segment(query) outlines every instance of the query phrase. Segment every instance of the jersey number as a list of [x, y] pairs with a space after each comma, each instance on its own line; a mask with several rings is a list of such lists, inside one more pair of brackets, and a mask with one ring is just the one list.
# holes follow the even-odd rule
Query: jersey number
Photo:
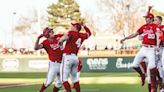
[[148, 39], [155, 39], [155, 34], [148, 34]]
[[78, 48], [81, 46], [81, 38], [79, 38], [78, 40], [77, 38], [76, 44]]

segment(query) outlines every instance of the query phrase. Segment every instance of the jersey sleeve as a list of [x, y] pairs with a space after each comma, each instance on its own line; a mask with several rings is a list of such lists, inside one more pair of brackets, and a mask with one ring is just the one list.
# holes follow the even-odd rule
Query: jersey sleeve
[[44, 46], [42, 47], [45, 48], [46, 42], [46, 40], [45, 40], [42, 42], [40, 43]]
[[137, 30], [137, 32], [139, 35], [143, 33], [143, 26], [141, 27]]
[[85, 31], [87, 32], [88, 36], [91, 36], [91, 32], [89, 28], [86, 26], [84, 26]]
[[88, 33], [81, 33], [81, 37], [84, 39], [87, 39], [89, 37]]
[[67, 34], [67, 36], [71, 37], [72, 35], [73, 37], [74, 32], [73, 31], [69, 31]]

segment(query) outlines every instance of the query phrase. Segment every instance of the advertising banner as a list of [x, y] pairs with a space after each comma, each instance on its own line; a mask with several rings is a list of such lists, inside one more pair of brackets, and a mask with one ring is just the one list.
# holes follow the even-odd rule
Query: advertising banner
[[[85, 72], [92, 72], [96, 71], [109, 72], [128, 72], [133, 70], [131, 68], [133, 60], [134, 57], [94, 57], [92, 58], [80, 58], [83, 62], [83, 66], [82, 71]], [[14, 58], [0, 58], [0, 72], [46, 72], [48, 69], [49, 61], [48, 59], [44, 57], [30, 58], [31, 57], [23, 58], [16, 58], [12, 57]]]

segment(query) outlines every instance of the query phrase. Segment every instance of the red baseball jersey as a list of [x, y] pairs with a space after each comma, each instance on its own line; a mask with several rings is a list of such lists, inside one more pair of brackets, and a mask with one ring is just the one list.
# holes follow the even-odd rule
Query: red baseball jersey
[[161, 33], [160, 38], [161, 41], [160, 46], [164, 47], [164, 25], [160, 25], [159, 28]]
[[66, 43], [65, 47], [63, 51], [63, 53], [71, 54], [72, 53], [77, 54], [80, 47], [84, 40], [88, 38], [89, 37], [88, 33], [80, 33], [76, 31], [70, 30], [72, 31], [69, 31], [67, 35], [69, 36], [69, 39]]
[[156, 24], [146, 24], [142, 26], [136, 31], [140, 34], [138, 35], [143, 34], [144, 34], [143, 37], [142, 44], [152, 45], [156, 45], [156, 34], [155, 34], [158, 28]]
[[43, 48], [45, 49], [48, 54], [49, 58], [52, 62], [57, 62], [55, 61], [60, 62], [61, 62], [62, 58], [62, 53], [63, 55], [62, 50], [63, 47], [58, 45], [58, 40], [61, 38], [62, 34], [57, 34], [59, 35], [54, 35], [54, 39], [55, 40], [51, 41], [47, 39], [45, 40], [40, 44], [43, 44]]

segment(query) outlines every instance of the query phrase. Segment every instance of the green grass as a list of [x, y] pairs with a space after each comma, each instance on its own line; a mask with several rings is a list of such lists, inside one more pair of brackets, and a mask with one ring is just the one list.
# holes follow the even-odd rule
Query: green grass
[[[127, 77], [132, 76], [130, 77], [134, 76], [137, 76], [137, 73], [133, 73], [131, 72], [127, 73], [119, 72], [115, 73], [117, 72], [110, 72], [108, 73], [104, 72], [106, 73], [102, 72], [90, 72], [92, 73], [89, 72], [87, 73], [81, 73], [81, 77], [96, 77], [94, 76], [99, 77], [105, 76], [108, 77], [112, 77], [117, 76], [118, 77], [122, 77], [129, 76]], [[45, 78], [46, 77], [46, 73], [0, 73], [0, 78]]]
[[[108, 85], [104, 84], [99, 85], [97, 84], [92, 84], [90, 85], [86, 84], [84, 85], [85, 84], [81, 85], [81, 92], [147, 92], [147, 88], [146, 87], [148, 86], [141, 87], [140, 84], [133, 84], [135, 85], [127, 84], [106, 84]], [[37, 91], [40, 87], [40, 85], [34, 85], [30, 86], [20, 87], [6, 88], [2, 88], [1, 87], [0, 92], [37, 92]], [[44, 91], [47, 92], [52, 92], [53, 86], [51, 86], [49, 87]], [[60, 89], [63, 90], [63, 89], [64, 88]], [[75, 92], [74, 89], [73, 92]], [[63, 92], [62, 90], [61, 92]]]
[[[132, 84], [127, 84], [121, 83], [119, 84], [82, 84], [81, 87], [81, 92], [147, 92], [147, 86], [146, 84], [143, 88], [140, 83]], [[8, 79], [17, 78], [27, 78], [31, 79], [44, 78], [46, 77], [46, 73], [0, 73], [0, 78], [10, 78]], [[81, 77], [103, 77], [101, 76], [110, 77], [135, 77], [138, 75], [135, 73], [105, 73], [96, 72], [92, 73], [81, 73]], [[38, 92], [36, 91], [40, 88], [41, 84], [39, 85], [35, 85], [19, 87], [5, 88], [0, 88], [0, 92]], [[52, 92], [53, 86], [52, 84], [51, 86], [46, 89], [45, 92]], [[62, 92], [66, 92], [64, 91], [59, 91]], [[64, 88], [60, 89], [63, 90], [63, 89]], [[74, 90], [73, 92], [75, 92]]]
[[45, 78], [46, 77], [46, 73], [0, 73], [0, 78]]

